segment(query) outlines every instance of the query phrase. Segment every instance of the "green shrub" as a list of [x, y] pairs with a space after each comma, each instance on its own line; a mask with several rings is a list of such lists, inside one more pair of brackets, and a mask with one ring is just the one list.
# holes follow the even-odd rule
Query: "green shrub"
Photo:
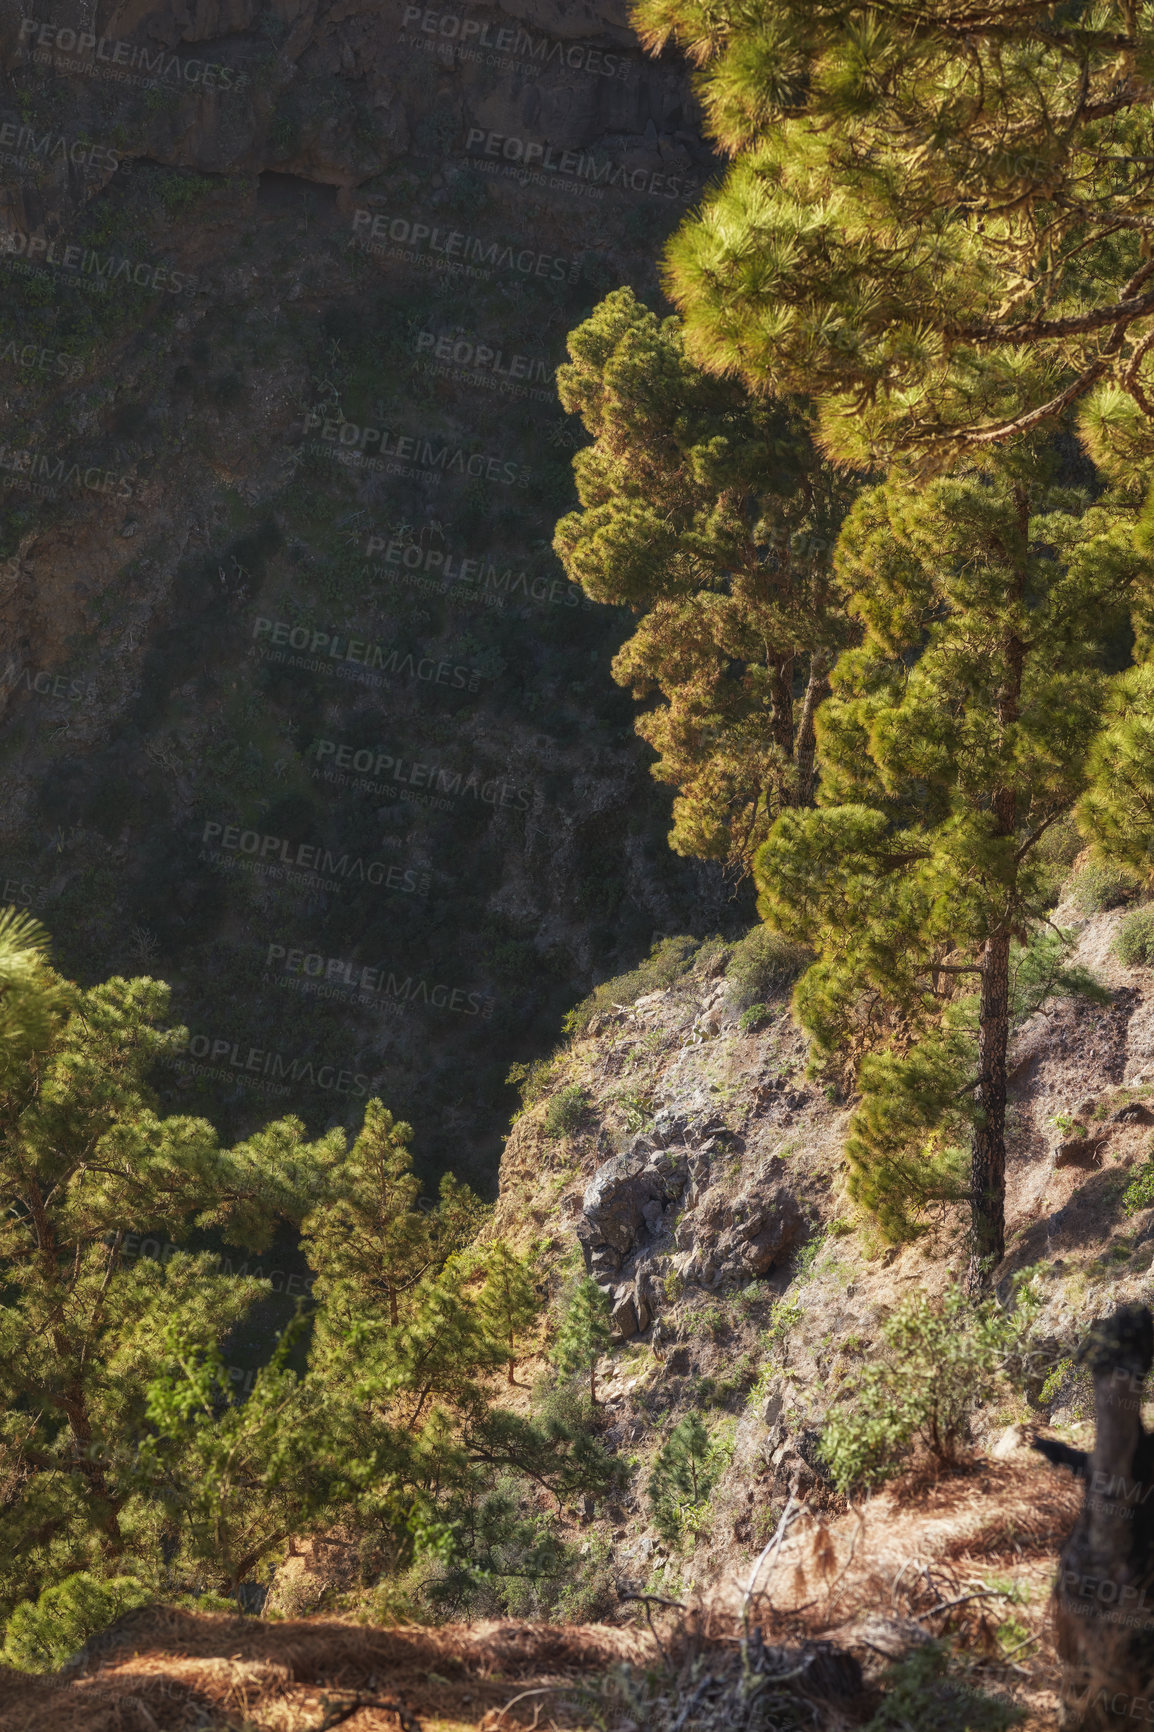
[[749, 1006], [740, 1014], [739, 1025], [743, 1032], [756, 1032], [762, 1028], [770, 1018], [772, 1013], [769, 1006], [759, 1002]]
[[546, 1110], [543, 1126], [546, 1135], [551, 1138], [557, 1138], [577, 1132], [586, 1121], [591, 1103], [590, 1095], [581, 1085], [573, 1084], [561, 1090], [551, 1100]]
[[905, 1658], [889, 1668], [883, 1680], [884, 1692], [882, 1704], [862, 1732], [1004, 1732], [1023, 1718], [1021, 1710], [1009, 1702], [976, 1690], [962, 1678], [949, 1678], [949, 1650], [943, 1643], [935, 1642], [912, 1650]]
[[804, 947], [787, 940], [764, 925], [757, 925], [733, 949], [726, 971], [730, 986], [730, 997], [734, 1008], [743, 1010], [764, 1002], [775, 994], [782, 994], [813, 959]]
[[1128, 1186], [1123, 1194], [1123, 1203], [1127, 1214], [1134, 1214], [1154, 1206], [1154, 1151], [1147, 1158], [1146, 1162]]
[[835, 1409], [826, 1422], [820, 1451], [839, 1490], [870, 1486], [896, 1474], [919, 1445], [943, 1466], [954, 1462], [969, 1437], [970, 1421], [976, 1409], [995, 1394], [1005, 1359], [1022, 1331], [1023, 1313], [1007, 1317], [991, 1300], [976, 1308], [956, 1286], [938, 1302], [918, 1292], [905, 1299], [882, 1328], [887, 1356], [864, 1372], [852, 1402]]
[[559, 1054], [528, 1063], [518, 1062], [511, 1066], [505, 1080], [508, 1086], [519, 1086], [523, 1110], [531, 1106], [542, 1097], [551, 1083], [555, 1080], [560, 1061]]
[[1121, 923], [1113, 943], [1113, 951], [1123, 963], [1129, 966], [1154, 966], [1154, 906], [1144, 906], [1127, 915]]
[[43, 1590], [36, 1601], [24, 1600], [15, 1607], [8, 1621], [0, 1660], [9, 1667], [26, 1672], [44, 1672], [56, 1670], [94, 1636], [129, 1611], [147, 1602], [153, 1596], [136, 1580], [125, 1576], [102, 1581], [82, 1570]]
[[1070, 885], [1070, 897], [1076, 907], [1087, 914], [1111, 910], [1135, 899], [1140, 893], [1142, 882], [1137, 873], [1122, 866], [1091, 861], [1076, 874]]
[[704, 946], [697, 939], [687, 936], [677, 936], [661, 940], [653, 946], [649, 956], [635, 970], [602, 983], [564, 1019], [563, 1026], [568, 1034], [581, 1034], [598, 1015], [618, 1005], [629, 1005], [645, 994], [671, 986], [692, 968]]

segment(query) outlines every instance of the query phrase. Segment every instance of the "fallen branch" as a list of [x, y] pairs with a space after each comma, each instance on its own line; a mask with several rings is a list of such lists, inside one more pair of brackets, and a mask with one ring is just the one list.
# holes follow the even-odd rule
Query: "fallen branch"
[[667, 1668], [671, 1668], [671, 1662], [654, 1626], [650, 1609], [651, 1603], [684, 1611], [686, 1609], [683, 1603], [659, 1596], [620, 1590], [618, 1596], [621, 1601], [635, 1601], [643, 1604], [647, 1621], [651, 1634]]
[[505, 1704], [494, 1723], [494, 1732], [496, 1727], [500, 1725], [506, 1713], [517, 1703], [527, 1698], [551, 1693], [558, 1686], [546, 1686], [525, 1690]]
[[952, 1600], [944, 1602], [924, 1612], [913, 1614], [911, 1620], [916, 1622], [954, 1608], [959, 1605], [981, 1598], [996, 1597], [1012, 1600], [1015, 1596], [1011, 1592], [1003, 1590], [990, 1590], [984, 1589], [968, 1593]]
[[[800, 1503], [795, 1510], [793, 1493], [790, 1492], [777, 1529], [753, 1565], [743, 1601], [741, 1617], [743, 1628], [747, 1628], [750, 1605], [755, 1602], [753, 1591], [756, 1580], [764, 1561], [769, 1558], [771, 1551], [776, 1556], [785, 1538], [792, 1515], [794, 1519], [802, 1513], [806, 1505]], [[758, 1600], [765, 1589], [760, 1589], [756, 1597]]]

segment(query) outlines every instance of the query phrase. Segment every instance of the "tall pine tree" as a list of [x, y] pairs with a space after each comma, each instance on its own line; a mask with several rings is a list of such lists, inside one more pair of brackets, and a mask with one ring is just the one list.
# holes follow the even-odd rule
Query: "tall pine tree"
[[798, 984], [794, 1003], [820, 1054], [846, 1064], [863, 1097], [847, 1145], [854, 1194], [895, 1237], [909, 1232], [926, 1201], [949, 1191], [950, 1150], [969, 1135], [970, 1291], [980, 1291], [1004, 1253], [1005, 1114], [1014, 944], [1026, 941], [1047, 903], [1037, 848], [1050, 827], [1070, 811], [1087, 786], [1087, 757], [1100, 725], [1112, 656], [1132, 599], [1150, 586], [1154, 566], [1134, 545], [1134, 503], [1094, 504], [1054, 481], [1052, 457], [1026, 447], [920, 489], [896, 479], [860, 498], [845, 526], [836, 561], [865, 638], [838, 660], [831, 697], [819, 715], [820, 809], [782, 814], [756, 863], [762, 910], [775, 927], [812, 947], [818, 959]]

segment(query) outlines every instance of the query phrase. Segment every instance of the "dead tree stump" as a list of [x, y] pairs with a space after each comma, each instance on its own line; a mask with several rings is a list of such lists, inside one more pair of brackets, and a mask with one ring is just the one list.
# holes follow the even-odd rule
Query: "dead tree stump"
[[1090, 1455], [1049, 1439], [1034, 1444], [1055, 1464], [1067, 1466], [1086, 1482], [1083, 1506], [1062, 1552], [1052, 1600], [1057, 1646], [1063, 1669], [1059, 1725], [1063, 1732], [1103, 1732], [1123, 1726], [1154, 1725], [1154, 1437], [1144, 1431], [1140, 1413], [1144, 1381], [1154, 1359], [1154, 1320], [1146, 1307], [1129, 1305], [1095, 1325], [1078, 1358], [1093, 1371], [1097, 1439]]

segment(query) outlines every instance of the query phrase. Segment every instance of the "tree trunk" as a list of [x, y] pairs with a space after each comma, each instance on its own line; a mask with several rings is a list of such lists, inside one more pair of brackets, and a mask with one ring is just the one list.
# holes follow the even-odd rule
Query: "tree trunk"
[[830, 664], [830, 652], [818, 648], [811, 655], [810, 672], [798, 722], [794, 756], [796, 768], [796, 805], [800, 808], [811, 806], [813, 799], [816, 740], [814, 719], [817, 706], [829, 693], [828, 671]]
[[988, 1287], [992, 1272], [1004, 1255], [1005, 1118], [1007, 1086], [1007, 1052], [1009, 1032], [1009, 932], [998, 931], [985, 942], [981, 980], [978, 1040], [980, 1080], [978, 1101], [982, 1119], [972, 1133], [971, 1166], [971, 1232], [968, 1292], [978, 1299]]
[[1154, 1356], [1154, 1328], [1147, 1308], [1131, 1304], [1095, 1324], [1084, 1357], [1093, 1372], [1097, 1425], [1094, 1449], [1089, 1457], [1053, 1439], [1041, 1439], [1036, 1446], [1053, 1462], [1070, 1467], [1087, 1485], [1083, 1506], [1062, 1552], [1053, 1594], [1055, 1642], [1063, 1666], [1059, 1724], [1067, 1732], [1107, 1732], [1110, 1728], [1149, 1722], [1154, 1674], [1154, 1439], [1144, 1429], [1140, 1415], [1145, 1379]]
[[[983, 949], [979, 1015], [979, 1107], [982, 1121], [973, 1131], [971, 1162], [971, 1241], [967, 1288], [975, 1300], [989, 1288], [993, 1271], [1004, 1256], [1005, 1124], [1009, 1027], [1009, 960], [1012, 918], [1010, 911], [1017, 906], [1017, 863], [1015, 854], [999, 890], [1005, 901]], [[1007, 750], [1007, 737], [1019, 719], [1026, 644], [1016, 630], [1010, 630], [1003, 643], [1004, 675], [996, 706], [1003, 750]], [[994, 836], [1012, 843], [1018, 814], [1017, 792], [1011, 780], [993, 790], [991, 805]], [[1016, 493], [1022, 552], [1015, 601], [1024, 594], [1027, 578], [1025, 562], [1029, 533], [1029, 498], [1022, 487]]]
[[795, 658], [791, 653], [772, 662], [772, 682], [771, 687], [773, 707], [771, 726], [771, 736], [780, 752], [785, 765], [789, 765], [794, 759], [794, 719], [793, 686]]

